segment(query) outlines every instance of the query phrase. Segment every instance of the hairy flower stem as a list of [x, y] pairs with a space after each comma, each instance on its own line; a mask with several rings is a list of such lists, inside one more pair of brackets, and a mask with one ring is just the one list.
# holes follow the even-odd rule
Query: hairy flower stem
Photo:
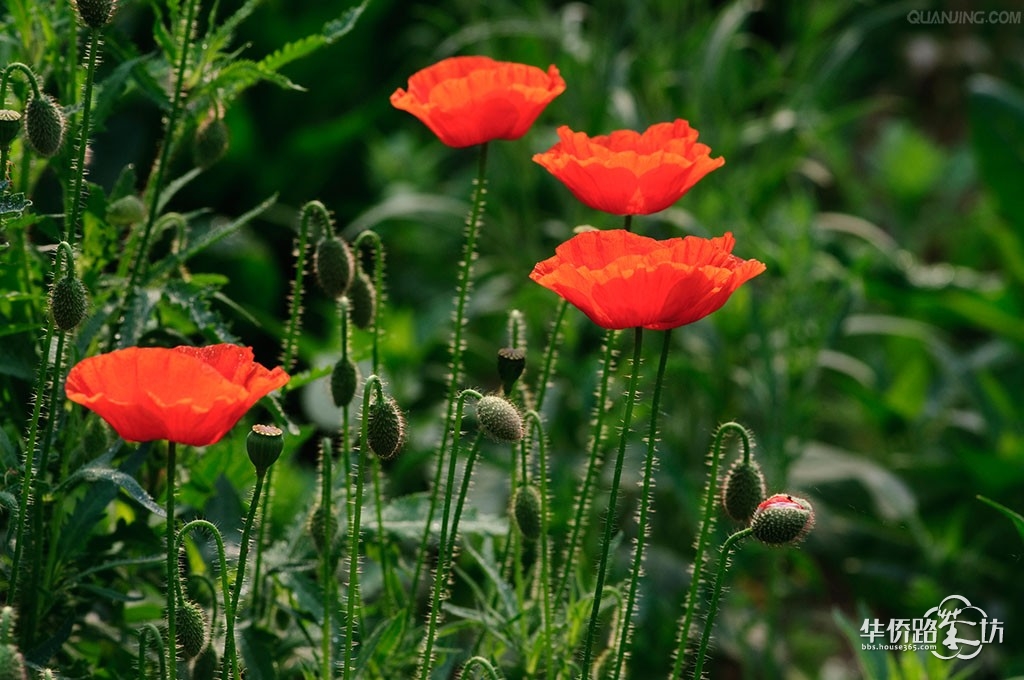
[[[257, 468], [255, 486], [243, 528], [239, 550], [238, 563], [230, 602], [226, 606], [227, 616], [233, 621], [237, 619], [239, 603], [242, 589], [247, 558], [252, 536], [252, 531], [256, 513], [265, 482], [267, 473]], [[235, 643], [233, 635], [230, 635], [226, 641], [226, 648], [230, 645], [230, 654], [235, 654]]]
[[176, 442], [169, 440], [168, 445], [166, 504], [166, 547], [167, 551], [166, 576], [167, 638], [165, 641], [166, 651], [167, 676], [168, 680], [174, 680], [177, 676], [177, 641], [175, 628], [176, 620], [176, 581], [178, 577], [178, 553], [176, 549], [175, 513], [176, 469]]
[[681, 679], [685, 661], [686, 649], [689, 642], [691, 629], [698, 610], [698, 594], [703, 577], [707, 552], [714, 523], [715, 511], [718, 499], [719, 470], [724, 452], [724, 441], [727, 434], [735, 433], [740, 439], [743, 450], [744, 460], [749, 460], [751, 446], [749, 432], [737, 422], [727, 422], [718, 427], [710, 454], [708, 478], [705, 491], [703, 515], [697, 540], [691, 580], [684, 606], [684, 612], [678, 631], [679, 639], [671, 679]]
[[324, 593], [321, 629], [321, 677], [328, 678], [333, 677], [332, 630], [332, 623], [334, 580], [333, 529], [335, 524], [327, 518], [332, 506], [332, 471], [333, 457], [330, 438], [325, 437], [322, 441], [320, 460], [321, 474], [321, 486], [320, 509], [324, 516], [322, 542], [323, 548], [320, 555], [321, 579]]
[[610, 381], [614, 366], [616, 331], [608, 330], [605, 335], [603, 359], [599, 369], [599, 384], [594, 409], [593, 424], [588, 461], [584, 478], [573, 506], [575, 510], [571, 526], [569, 541], [565, 550], [561, 573], [555, 592], [554, 601], [560, 602], [573, 571], [578, 562], [578, 554], [581, 538], [587, 525], [587, 515], [592, 502], [591, 495], [601, 464], [600, 451], [603, 436]]
[[435, 570], [428, 621], [427, 632], [423, 644], [419, 669], [417, 677], [421, 680], [429, 680], [433, 662], [433, 649], [439, 620], [444, 584], [447, 580], [449, 565], [446, 557], [449, 553], [449, 541], [454, 539], [454, 532], [449, 533], [449, 523], [452, 500], [452, 492], [455, 487], [455, 481], [462, 420], [465, 401], [469, 396], [479, 399], [483, 396], [474, 390], [465, 390], [458, 395], [452, 426], [452, 450], [448, 459], [447, 480], [445, 486], [438, 554], [438, 562]]
[[479, 656], [473, 656], [466, 661], [461, 670], [460, 677], [468, 678], [470, 670], [475, 666], [481, 667], [489, 680], [501, 680], [503, 677], [486, 658]]
[[190, 49], [190, 36], [196, 12], [198, 0], [186, 0], [182, 34], [179, 38], [177, 45], [180, 54], [171, 106], [166, 123], [165, 138], [162, 144], [159, 157], [148, 184], [149, 208], [141, 239], [137, 247], [126, 290], [126, 300], [132, 295], [145, 271], [150, 239], [160, 205], [160, 196], [165, 173], [170, 159], [171, 150], [174, 145], [174, 136], [181, 113], [188, 56]]
[[75, 243], [78, 222], [84, 197], [82, 193], [85, 170], [85, 160], [90, 132], [92, 96], [100, 42], [100, 29], [89, 29], [89, 43], [87, 50], [88, 59], [84, 92], [82, 115], [76, 151], [77, 155], [73, 169], [74, 175], [72, 189], [69, 197], [70, 203], [70, 218], [62, 227], [62, 239], [67, 241], [73, 247]]
[[[222, 597], [225, 609], [225, 652], [221, 678], [240, 678], [236, 649], [234, 643], [234, 631], [235, 617], [230, 610], [231, 590], [228, 579], [228, 571], [225, 546], [219, 529], [213, 524], [207, 520], [198, 519], [187, 522], [177, 533], [176, 551], [181, 552], [185, 537], [194, 529], [202, 528], [209, 532], [213, 537], [217, 546], [218, 568], [221, 583]], [[216, 619], [217, 607], [215, 598], [212, 598], [213, 604], [213, 614], [211, 621]]]
[[475, 179], [471, 210], [468, 218], [463, 256], [456, 286], [456, 300], [450, 349], [451, 353], [451, 365], [446, 403], [446, 413], [436, 463], [436, 468], [430, 495], [430, 500], [413, 575], [412, 588], [415, 593], [423, 567], [429, 541], [431, 528], [437, 507], [441, 479], [448, 439], [453, 429], [452, 422], [461, 374], [464, 343], [463, 333], [465, 322], [465, 314], [472, 282], [473, 265], [476, 259], [476, 242], [485, 203], [486, 183], [485, 177], [488, 146], [486, 142], [479, 145], [478, 171]]
[[153, 623], [148, 623], [143, 625], [139, 634], [139, 648], [137, 666], [139, 680], [150, 680], [150, 676], [147, 674], [146, 651], [152, 638], [152, 644], [157, 651], [158, 649], [159, 678], [163, 679], [167, 677], [166, 662], [164, 655], [164, 642], [157, 627]]
[[345, 680], [352, 676], [355, 645], [356, 620], [362, 609], [359, 581], [359, 549], [362, 502], [364, 483], [364, 461], [366, 457], [372, 455], [368, 441], [368, 430], [369, 420], [366, 415], [370, 409], [371, 389], [377, 404], [385, 403], [380, 377], [371, 374], [364, 385], [360, 439], [360, 447], [356, 469], [356, 486], [354, 494], [349, 500], [353, 512], [349, 526], [349, 580], [346, 604], [346, 621], [345, 650], [341, 677]]
[[630, 430], [632, 414], [637, 394], [643, 335], [643, 327], [636, 327], [635, 332], [631, 371], [618, 449], [604, 522], [604, 530], [600, 558], [594, 592], [592, 608], [585, 640], [582, 663], [582, 679], [586, 680], [590, 677], [593, 646], [596, 637], [601, 604], [607, 571], [608, 560], [615, 522], [616, 505], [628, 437]]
[[550, 565], [550, 543], [548, 539], [548, 528], [549, 512], [547, 442], [543, 429], [543, 423], [537, 411], [530, 411], [525, 414], [525, 419], [532, 422], [538, 449], [538, 467], [541, 521], [540, 544], [540, 570], [539, 585], [541, 597], [541, 621], [546, 677], [550, 680], [554, 679], [555, 665], [552, 646], [552, 611]]
[[658, 436], [658, 421], [661, 395], [671, 340], [671, 328], [663, 333], [663, 341], [652, 398], [650, 421], [647, 438], [647, 446], [637, 524], [638, 530], [632, 565], [628, 594], [619, 625], [619, 638], [612, 678], [618, 680], [622, 675], [632, 640], [632, 618], [635, 613], [639, 582], [643, 566], [644, 551], [648, 528], [648, 523], [653, 485], [653, 473], [656, 463], [656, 452]]
[[725, 574], [728, 568], [731, 553], [737, 543], [751, 534], [753, 530], [748, 527], [730, 535], [722, 545], [718, 568], [708, 608], [708, 612], [705, 623], [693, 675], [694, 680], [700, 680], [716, 613], [722, 590]]

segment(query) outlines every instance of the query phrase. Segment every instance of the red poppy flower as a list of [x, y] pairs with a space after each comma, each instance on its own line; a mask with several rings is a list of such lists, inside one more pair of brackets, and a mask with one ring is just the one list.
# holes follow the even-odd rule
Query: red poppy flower
[[252, 348], [226, 344], [205, 347], [147, 348], [133, 347], [87, 358], [72, 368], [68, 375], [65, 389], [69, 399], [94, 411], [110, 424], [124, 440], [147, 441], [162, 439], [195, 446], [214, 444], [262, 397], [288, 382], [289, 377], [280, 367], [270, 370], [255, 362]]
[[743, 260], [731, 254], [735, 242], [731, 233], [710, 240], [693, 236], [658, 240], [621, 230], [583, 232], [557, 247], [555, 256], [537, 264], [530, 275], [531, 279], [561, 296], [584, 312], [595, 324], [607, 329], [642, 327], [654, 330], [665, 330], [694, 322], [719, 309], [739, 286], [765, 270], [765, 265], [755, 260]]
[[689, 126], [688, 122], [680, 119], [674, 122], [655, 124], [642, 133], [629, 130], [616, 131], [606, 136], [588, 137], [584, 132], [574, 132], [565, 125], [556, 130], [561, 140], [544, 153], [534, 155], [533, 160], [544, 167], [567, 186], [577, 199], [591, 208], [617, 215], [644, 215], [661, 211], [674, 203], [705, 175], [724, 164], [724, 158], [710, 159], [710, 147], [697, 142], [698, 132]]
[[555, 65], [550, 65], [546, 73], [537, 67], [513, 62], [499, 62], [483, 56], [465, 56], [445, 59], [412, 75], [408, 81], [409, 90], [397, 89], [390, 98], [392, 105], [417, 117], [437, 135], [443, 143], [456, 148], [470, 146], [497, 139], [514, 140], [522, 137], [548, 103], [565, 90], [566, 85]]

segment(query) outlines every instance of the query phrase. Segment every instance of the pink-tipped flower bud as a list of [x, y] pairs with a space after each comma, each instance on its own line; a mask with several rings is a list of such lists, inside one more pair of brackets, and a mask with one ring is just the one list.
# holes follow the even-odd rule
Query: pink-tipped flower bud
[[786, 494], [775, 494], [759, 504], [752, 517], [750, 528], [755, 539], [770, 545], [782, 545], [799, 543], [805, 537], [814, 525], [814, 513], [811, 505], [807, 500]]

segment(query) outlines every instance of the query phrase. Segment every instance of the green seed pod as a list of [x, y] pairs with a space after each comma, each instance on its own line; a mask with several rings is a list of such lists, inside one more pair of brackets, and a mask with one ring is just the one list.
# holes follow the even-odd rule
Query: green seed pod
[[[321, 505], [317, 504], [312, 511], [309, 516], [307, 524], [307, 529], [319, 554], [323, 554], [326, 546], [325, 542], [325, 538], [332, 543], [338, 530], [338, 520], [332, 509], [325, 513]], [[328, 534], [325, 536], [325, 529]], [[328, 523], [325, 528], [325, 522]]]
[[754, 538], [769, 545], [781, 545], [797, 543], [803, 539], [814, 525], [814, 514], [811, 505], [807, 500], [786, 494], [775, 494], [758, 505], [753, 515], [750, 526]]
[[389, 460], [395, 457], [404, 443], [405, 431], [405, 419], [393, 398], [388, 397], [381, 401], [375, 400], [368, 406], [368, 413], [363, 415], [367, 420], [367, 443], [371, 451], [380, 458], [384, 460]]
[[179, 601], [179, 608], [176, 613], [177, 633], [178, 642], [185, 659], [196, 658], [207, 644], [208, 625], [204, 609], [197, 603], [191, 600]]
[[33, 96], [28, 102], [24, 116], [25, 134], [30, 147], [40, 155], [46, 157], [52, 157], [58, 152], [63, 142], [66, 123], [64, 114], [55, 99], [47, 95], [42, 95], [38, 97]]
[[533, 485], [520, 486], [513, 495], [512, 504], [512, 513], [516, 526], [525, 539], [533, 541], [541, 536], [543, 529], [541, 497], [537, 489]]
[[220, 663], [217, 653], [213, 645], [206, 645], [194, 661], [191, 676], [193, 680], [215, 680], [219, 671]]
[[510, 395], [515, 384], [523, 373], [525, 369], [525, 360], [526, 354], [524, 350], [516, 348], [510, 348], [506, 347], [498, 350], [498, 373], [502, 383], [503, 394]]
[[723, 506], [728, 516], [734, 520], [745, 524], [749, 522], [754, 512], [766, 495], [765, 483], [763, 475], [758, 464], [752, 458], [748, 463], [739, 458], [729, 469], [724, 479], [721, 495]]
[[86, 26], [93, 29], [98, 29], [103, 27], [108, 24], [113, 14], [114, 8], [114, 0], [75, 0], [74, 4], [77, 10], [79, 17]]
[[0, 680], [26, 680], [27, 676], [23, 656], [16, 647], [10, 644], [2, 644], [0, 647]]
[[22, 116], [20, 112], [9, 109], [0, 109], [0, 148], [7, 148], [17, 136], [21, 128], [21, 122]]
[[356, 391], [359, 381], [359, 373], [357, 365], [347, 357], [336, 362], [331, 375], [330, 382], [331, 395], [335, 405], [340, 408], [351, 403]]
[[490, 438], [499, 442], [513, 443], [522, 439], [524, 435], [524, 427], [522, 417], [517, 409], [513, 404], [503, 397], [488, 395], [481, 398], [476, 405], [476, 411], [481, 430]]
[[116, 226], [125, 226], [141, 222], [146, 218], [146, 207], [138, 196], [133, 194], [129, 194], [114, 201], [107, 206], [106, 218], [109, 223]]
[[349, 245], [341, 239], [331, 237], [321, 240], [316, 249], [314, 264], [314, 270], [319, 284], [329, 296], [336, 299], [344, 295], [349, 288], [353, 278], [354, 264], [354, 259]]
[[283, 431], [277, 427], [259, 424], [254, 424], [246, 439], [247, 453], [258, 474], [262, 476], [279, 457], [283, 449]]
[[350, 315], [353, 323], [360, 329], [368, 329], [373, 322], [376, 312], [376, 290], [370, 277], [358, 267], [347, 292], [350, 304]]
[[204, 121], [197, 127], [193, 141], [192, 151], [194, 164], [201, 168], [208, 168], [221, 159], [227, 152], [230, 140], [228, 127], [220, 116], [214, 115]]
[[77, 277], [69, 273], [60, 278], [54, 285], [50, 294], [50, 306], [55, 325], [62, 331], [69, 331], [78, 326], [85, 317], [88, 307], [88, 298], [85, 286]]

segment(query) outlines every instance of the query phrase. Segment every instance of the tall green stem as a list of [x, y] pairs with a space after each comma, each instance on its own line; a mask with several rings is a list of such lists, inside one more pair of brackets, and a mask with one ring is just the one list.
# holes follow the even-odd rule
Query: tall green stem
[[617, 680], [621, 677], [632, 639], [632, 618], [635, 613], [639, 581], [643, 566], [644, 549], [648, 530], [648, 517], [650, 510], [658, 435], [658, 419], [660, 412], [660, 401], [671, 340], [671, 329], [667, 329], [663, 335], [663, 342], [652, 399], [650, 421], [647, 438], [647, 445], [641, 495], [638, 514], [638, 531], [632, 565], [630, 582], [626, 602], [620, 622], [618, 647], [612, 676], [613, 680]]
[[332, 630], [332, 622], [335, 562], [334, 564], [333, 545], [335, 525], [331, 518], [331, 505], [333, 486], [332, 475], [333, 457], [329, 438], [324, 437], [321, 448], [321, 488], [320, 511], [323, 518], [322, 527], [321, 575], [322, 585], [324, 591], [321, 630], [321, 677], [330, 679], [333, 675]]
[[709, 643], [710, 636], [722, 590], [725, 574], [728, 568], [730, 555], [737, 543], [751, 534], [753, 530], [748, 527], [729, 536], [722, 545], [717, 574], [713, 588], [693, 675], [694, 680], [700, 680]]
[[486, 186], [485, 176], [488, 146], [486, 142], [479, 146], [478, 170], [474, 185], [471, 210], [468, 218], [462, 263], [459, 271], [456, 289], [456, 297], [451, 344], [451, 366], [446, 403], [446, 411], [428, 509], [414, 571], [412, 586], [414, 593], [422, 571], [437, 503], [448, 438], [452, 430], [452, 421], [461, 375], [462, 354], [464, 347], [463, 330], [465, 323], [465, 314], [472, 282], [472, 273], [476, 255], [476, 243], [485, 202]]
[[549, 504], [548, 493], [548, 475], [547, 442], [543, 429], [543, 424], [537, 411], [529, 411], [524, 418], [532, 422], [538, 449], [538, 461], [539, 491], [541, 502], [540, 512], [541, 516], [540, 549], [540, 583], [543, 649], [545, 659], [546, 677], [550, 680], [554, 677], [555, 666], [553, 657], [551, 624], [552, 618], [551, 604], [550, 555], [548, 533]]
[[74, 168], [74, 175], [72, 189], [70, 196], [70, 218], [64, 225], [62, 238], [74, 247], [77, 227], [83, 201], [82, 190], [85, 172], [85, 160], [90, 131], [92, 100], [92, 95], [100, 41], [100, 29], [89, 29], [88, 60], [81, 122], [77, 147], [77, 156]]
[[582, 679], [586, 680], [590, 677], [593, 646], [596, 635], [611, 543], [615, 521], [616, 504], [631, 421], [637, 392], [643, 335], [643, 327], [636, 327], [635, 332], [633, 356], [631, 366], [631, 372], [617, 455], [604, 523], [604, 532], [591, 613], [585, 640], [582, 664]]
[[176, 442], [168, 441], [166, 508], [166, 544], [167, 548], [166, 579], [167, 634], [166, 645], [167, 680], [176, 680], [177, 670], [176, 609], [177, 589], [175, 583], [178, 576], [178, 553], [176, 549], [175, 513], [176, 469]]
[[[239, 550], [238, 562], [231, 600], [226, 609], [226, 614], [232, 623], [237, 619], [238, 609], [244, 577], [247, 558], [252, 536], [252, 529], [266, 477], [266, 472], [257, 468], [255, 486], [244, 525]], [[233, 633], [225, 642], [230, 654], [235, 654], [235, 643]]]
[[685, 610], [678, 631], [679, 639], [671, 679], [681, 678], [685, 660], [685, 653], [690, 637], [690, 631], [698, 609], [698, 594], [703, 577], [705, 558], [714, 524], [715, 510], [718, 500], [719, 471], [723, 455], [725, 436], [731, 432], [739, 436], [743, 450], [744, 460], [749, 460], [750, 450], [750, 436], [746, 428], [735, 422], [727, 422], [718, 427], [710, 455], [710, 464], [705, 492], [703, 515], [697, 540], [690, 585], [684, 605]]
[[[225, 608], [226, 630], [224, 669], [221, 677], [234, 678], [239, 678], [238, 669], [237, 654], [233, 643], [235, 618], [230, 611], [231, 591], [228, 579], [228, 571], [226, 553], [222, 535], [217, 527], [207, 520], [198, 519], [188, 522], [177, 533], [176, 551], [181, 551], [184, 539], [193, 529], [200, 528], [207, 530], [214, 538], [216, 542], [223, 603]], [[213, 602], [214, 615], [211, 619], [216, 619], [216, 601]]]

